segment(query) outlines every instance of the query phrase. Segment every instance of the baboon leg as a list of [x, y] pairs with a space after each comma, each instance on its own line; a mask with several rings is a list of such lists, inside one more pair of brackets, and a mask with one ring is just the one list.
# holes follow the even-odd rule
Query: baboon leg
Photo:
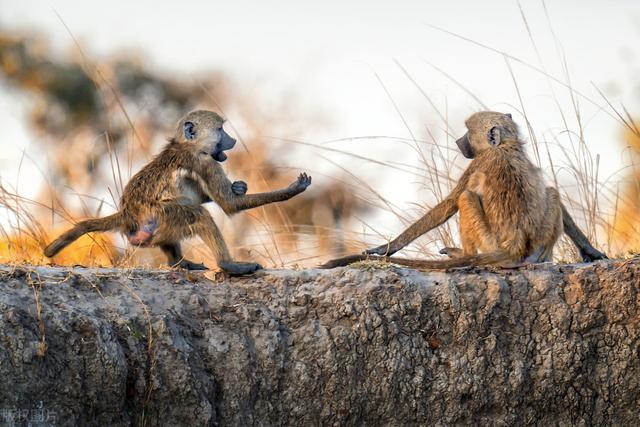
[[232, 258], [222, 234], [210, 214], [202, 208], [202, 212], [197, 222], [192, 227], [193, 233], [201, 238], [213, 253], [218, 263], [228, 262], [232, 261]]
[[195, 233], [203, 240], [212, 251], [216, 257], [219, 267], [226, 272], [232, 275], [240, 275], [252, 273], [263, 268], [260, 264], [251, 262], [239, 262], [233, 261], [231, 257], [225, 242], [221, 233], [210, 214], [205, 211], [197, 224], [193, 228]]
[[[170, 246], [184, 237], [193, 236], [199, 236], [212, 252], [220, 268], [229, 274], [236, 275], [252, 273], [262, 268], [259, 264], [255, 263], [233, 261], [222, 234], [209, 213], [204, 207], [183, 205], [176, 203], [166, 203], [159, 209], [160, 225], [153, 239], [154, 243], [160, 246], [165, 245]], [[172, 252], [167, 254], [172, 256], [174, 261], [179, 254], [168, 247]], [[173, 259], [169, 257], [170, 263]]]
[[207, 268], [204, 264], [200, 263], [195, 263], [184, 258], [181, 248], [180, 243], [174, 243], [170, 244], [161, 244], [160, 248], [167, 257], [169, 265], [173, 267], [177, 267], [189, 270], [206, 270]]
[[605, 254], [599, 251], [591, 245], [587, 238], [578, 227], [564, 205], [561, 202], [562, 218], [564, 231], [570, 238], [578, 249], [581, 256], [584, 262], [591, 262], [597, 260], [609, 258]]
[[549, 249], [547, 246], [541, 245], [536, 248], [520, 262], [515, 264], [517, 266], [523, 266], [532, 263], [548, 262], [551, 261], [552, 255], [552, 248]]
[[490, 252], [496, 250], [497, 246], [496, 240], [492, 233], [489, 225], [478, 194], [468, 190], [465, 190], [458, 199], [458, 207], [460, 214], [460, 230], [462, 246], [462, 251], [464, 255], [474, 255], [479, 250], [483, 252]]
[[526, 260], [533, 262], [548, 262], [552, 261], [553, 255], [553, 249], [562, 232], [563, 223], [560, 196], [557, 190], [552, 187], [547, 187], [545, 193], [546, 208], [543, 216], [544, 220], [539, 234], [540, 238], [538, 247]]

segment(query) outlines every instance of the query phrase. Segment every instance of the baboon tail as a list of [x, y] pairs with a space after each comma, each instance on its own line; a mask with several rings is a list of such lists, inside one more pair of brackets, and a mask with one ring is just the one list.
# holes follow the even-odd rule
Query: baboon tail
[[44, 251], [45, 256], [49, 257], [53, 257], [60, 251], [86, 233], [98, 231], [109, 231], [120, 227], [122, 220], [122, 216], [119, 212], [106, 217], [82, 221], [77, 224], [71, 229], [64, 233], [45, 248]]
[[408, 259], [392, 257], [387, 258], [389, 262], [419, 269], [432, 270], [453, 268], [460, 267], [474, 266], [493, 265], [512, 260], [512, 256], [505, 252], [501, 251], [464, 256], [456, 258], [441, 260], [426, 260]]
[[353, 263], [361, 261], [370, 260], [377, 260], [384, 261], [388, 260], [388, 257], [371, 255], [361, 254], [356, 255], [350, 255], [330, 260], [319, 266], [320, 269], [330, 269], [338, 267], [346, 266]]
[[355, 262], [367, 260], [376, 260], [389, 262], [418, 269], [433, 270], [472, 266], [490, 265], [512, 260], [512, 258], [508, 253], [501, 251], [489, 253], [465, 256], [443, 260], [423, 260], [381, 256], [369, 255], [364, 254], [347, 256], [329, 261], [319, 267], [325, 269], [328, 269], [348, 265]]

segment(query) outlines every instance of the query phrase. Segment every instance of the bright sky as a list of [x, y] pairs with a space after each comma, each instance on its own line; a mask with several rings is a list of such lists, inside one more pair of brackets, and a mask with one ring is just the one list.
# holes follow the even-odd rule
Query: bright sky
[[[285, 96], [295, 95], [303, 114], [324, 114], [330, 118], [330, 125], [312, 135], [298, 136], [312, 142], [351, 136], [384, 135], [411, 137], [380, 82], [388, 89], [415, 136], [424, 139], [426, 126], [442, 135], [443, 124], [438, 115], [393, 60], [397, 60], [449, 118], [455, 134], [462, 132], [464, 118], [481, 107], [454, 83], [427, 64], [433, 63], [465, 86], [492, 109], [512, 113], [524, 130], [519, 97], [503, 56], [428, 26], [434, 25], [511, 54], [566, 82], [558, 52], [566, 54], [572, 87], [603, 106], [604, 102], [592, 84], [599, 86], [616, 107], [623, 103], [640, 117], [639, 86], [640, 2], [636, 0], [566, 0], [546, 2], [549, 20], [545, 16], [544, 3], [532, 0], [450, 1], [252, 1], [197, 1], [163, 2], [149, 0], [85, 2], [70, 0], [0, 0], [0, 24], [5, 30], [36, 29], [45, 33], [59, 54], [68, 54], [72, 43], [56, 12], [92, 55], [106, 56], [125, 50], [140, 50], [157, 70], [183, 74], [186, 80], [203, 69], [227, 71], [240, 87], [258, 87], [257, 103], [266, 110]], [[556, 95], [565, 113], [574, 118], [569, 125], [575, 130], [575, 118], [568, 90], [520, 64], [511, 62], [526, 112], [540, 139], [562, 132], [563, 125], [552, 94]], [[594, 154], [600, 154], [605, 174], [619, 168], [623, 161], [620, 123], [578, 96], [588, 143]], [[22, 101], [6, 94], [0, 97], [0, 120], [11, 137], [0, 142], [0, 157], [4, 159], [3, 179], [11, 172], [22, 149], [35, 154], [24, 126]], [[397, 179], [376, 182], [376, 188], [402, 205], [414, 200], [418, 183], [398, 191]], [[412, 152], [399, 146], [393, 160], [412, 161]], [[541, 65], [528, 35], [523, 13], [542, 58]], [[348, 148], [368, 154], [370, 141]], [[391, 235], [399, 229], [396, 223], [387, 230]]]

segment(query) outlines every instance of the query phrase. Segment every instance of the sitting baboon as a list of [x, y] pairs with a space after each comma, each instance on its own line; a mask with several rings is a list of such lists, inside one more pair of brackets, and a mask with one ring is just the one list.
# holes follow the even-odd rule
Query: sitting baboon
[[[554, 246], [563, 229], [578, 248], [584, 261], [591, 261], [606, 258], [604, 254], [595, 249], [576, 225], [561, 202], [558, 191], [554, 188], [545, 186], [540, 170], [531, 163], [526, 154], [519, 136], [517, 127], [510, 114], [486, 111], [471, 115], [465, 122], [468, 132], [456, 142], [463, 155], [473, 160], [449, 195], [429, 212], [389, 243], [368, 250], [362, 255], [349, 256], [327, 262], [323, 267], [330, 268], [369, 258], [373, 255], [383, 256], [391, 262], [426, 269], [441, 269], [455, 267], [493, 264], [505, 266], [516, 266], [525, 263], [551, 261]], [[448, 255], [453, 259], [445, 260], [416, 260], [388, 257], [403, 248], [418, 237], [448, 220], [456, 211], [460, 211], [460, 231], [462, 248], [444, 248], [439, 252]]]

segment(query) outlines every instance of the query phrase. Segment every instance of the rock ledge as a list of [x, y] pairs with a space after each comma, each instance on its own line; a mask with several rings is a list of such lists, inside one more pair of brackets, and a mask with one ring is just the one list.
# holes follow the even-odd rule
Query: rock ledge
[[207, 275], [164, 271], [0, 266], [0, 424], [19, 411], [48, 414], [43, 424], [70, 425], [340, 425], [485, 424], [636, 425], [640, 423], [640, 259], [569, 265], [543, 265], [521, 270], [465, 270], [425, 273], [403, 268], [311, 270], [269, 270], [252, 277], [211, 281]]

